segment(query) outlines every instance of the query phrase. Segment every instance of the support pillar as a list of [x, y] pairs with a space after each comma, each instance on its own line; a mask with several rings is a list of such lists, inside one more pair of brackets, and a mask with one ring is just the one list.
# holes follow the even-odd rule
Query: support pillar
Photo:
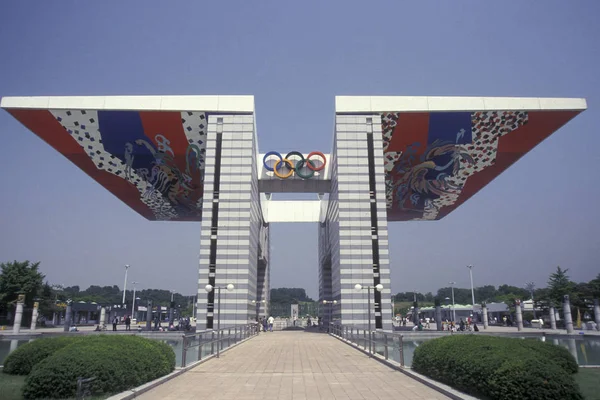
[[594, 299], [594, 316], [596, 324], [596, 330], [600, 331], [600, 300], [598, 299]]
[[520, 300], [516, 300], [515, 302], [515, 306], [517, 325], [518, 331], [522, 331], [523, 329], [523, 322], [522, 315], [521, 302]]
[[67, 301], [67, 305], [65, 313], [64, 328], [63, 327], [64, 332], [69, 332], [72, 316], [72, 308], [71, 301]]
[[13, 333], [17, 335], [20, 331], [22, 319], [23, 310], [25, 298], [25, 296], [19, 293], [17, 301], [14, 321], [13, 328]]
[[153, 330], [152, 329], [152, 301], [148, 301], [147, 304], [146, 326], [146, 330], [149, 331]]
[[569, 295], [565, 295], [564, 297], [563, 306], [563, 312], [565, 321], [565, 325], [567, 332], [567, 334], [572, 334], [574, 331], [573, 323], [572, 319], [570, 302]]
[[418, 325], [419, 321], [419, 316], [418, 318], [419, 311], [418, 302], [415, 301], [413, 304], [413, 323], [416, 325]]
[[552, 306], [549, 307], [550, 319], [551, 330], [555, 330], [557, 329], [556, 324], [556, 311], [554, 307]]
[[106, 316], [106, 311], [105, 307], [101, 307], [99, 320], [98, 323], [101, 326], [105, 326], [106, 324], [106, 320], [105, 322]]
[[443, 328], [442, 323], [442, 316], [441, 307], [439, 299], [435, 299], [435, 315], [436, 327], [437, 331], [442, 331]]
[[35, 301], [32, 314], [31, 327], [30, 326], [31, 331], [34, 331], [36, 328], [38, 315], [39, 303]]
[[488, 313], [486, 304], [482, 304], [482, 315], [483, 325], [484, 329], [487, 329], [489, 325], [488, 320]]

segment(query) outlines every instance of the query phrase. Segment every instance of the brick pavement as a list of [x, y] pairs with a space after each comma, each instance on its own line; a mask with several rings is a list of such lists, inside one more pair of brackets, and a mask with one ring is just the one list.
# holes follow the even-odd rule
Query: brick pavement
[[389, 399], [448, 399], [444, 395], [399, 372], [387, 367], [348, 345], [325, 334], [295, 331], [264, 333], [222, 354], [220, 359], [212, 359], [140, 396], [142, 400], [158, 399], [175, 400], [210, 398], [211, 400], [226, 399], [294, 400]]

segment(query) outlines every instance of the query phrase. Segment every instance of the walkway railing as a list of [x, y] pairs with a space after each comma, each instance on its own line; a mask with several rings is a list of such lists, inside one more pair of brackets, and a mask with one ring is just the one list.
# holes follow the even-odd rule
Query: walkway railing
[[259, 334], [258, 325], [255, 323], [242, 326], [238, 326], [222, 328], [219, 331], [215, 330], [206, 330], [192, 334], [182, 335], [183, 343], [182, 341], [181, 368], [186, 367], [188, 363], [199, 361], [207, 357], [214, 355], [218, 358], [221, 351], [250, 338]]
[[329, 328], [329, 334], [340, 338], [359, 348], [363, 349], [371, 356], [374, 354], [379, 354], [386, 360], [391, 359], [399, 363], [403, 367], [405, 366], [403, 346], [403, 335], [394, 332], [372, 331], [370, 333], [368, 329], [363, 329], [349, 325], [345, 325], [330, 323]]

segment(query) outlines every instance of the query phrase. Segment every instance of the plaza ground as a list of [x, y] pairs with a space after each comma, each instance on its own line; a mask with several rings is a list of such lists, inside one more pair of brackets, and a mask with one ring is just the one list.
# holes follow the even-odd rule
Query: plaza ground
[[194, 399], [199, 398], [248, 400], [253, 399], [267, 400], [272, 399], [308, 400], [329, 399], [448, 399], [444, 395], [405, 375], [388, 367], [334, 338], [328, 335], [301, 331], [284, 331], [262, 334], [223, 354], [221, 358], [208, 361], [140, 396], [141, 400], [162, 399]]

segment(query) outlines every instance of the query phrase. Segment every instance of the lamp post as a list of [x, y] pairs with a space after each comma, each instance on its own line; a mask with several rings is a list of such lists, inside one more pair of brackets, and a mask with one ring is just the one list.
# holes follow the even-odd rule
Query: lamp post
[[471, 288], [472, 296], [472, 300], [473, 312], [474, 310], [475, 304], [474, 289], [473, 280], [473, 276], [472, 271], [474, 267], [473, 265], [468, 265], [467, 268], [469, 269], [470, 275]]
[[452, 295], [452, 308], [453, 322], [456, 322], [455, 311], [454, 291], [454, 284], [455, 286], [456, 282], [452, 281], [448, 283], [451, 285]]
[[532, 308], [534, 319], [537, 319], [535, 307], [534, 297], [534, 293], [535, 285], [533, 281], [531, 281], [526, 283], [526, 289], [530, 292], [532, 303]]
[[[132, 310], [131, 312], [132, 318], [136, 316], [135, 314], [135, 310], [136, 292], [136, 284], [140, 283], [139, 282], [133, 281], [132, 284], [134, 289], [133, 291]], [[137, 322], [137, 317], [136, 319], [136, 324]]]
[[196, 300], [196, 296], [192, 296], [192, 302], [193, 306], [192, 319], [194, 321], [196, 321], [196, 306], [197, 302]]
[[126, 288], [127, 278], [128, 270], [130, 266], [129, 265], [125, 265], [125, 277], [124, 282], [123, 297], [122, 304], [126, 304], [125, 303]]
[[174, 290], [171, 290], [171, 300], [169, 306], [169, 322], [170, 324], [173, 323], [174, 304]]
[[[215, 287], [209, 284], [205, 285], [205, 291], [208, 293], [216, 289], [218, 298], [217, 303], [217, 334], [220, 339], [220, 308], [221, 291], [222, 287]], [[235, 288], [233, 284], [228, 284], [224, 289], [230, 292], [234, 290]], [[217, 344], [217, 352], [216, 357], [219, 358], [220, 356], [220, 351], [221, 343], [219, 339], [219, 341]]]
[[[372, 348], [371, 337], [372, 333], [371, 326], [371, 290], [374, 289], [380, 292], [384, 289], [382, 284], [378, 284], [375, 286], [366, 286], [368, 293], [368, 319], [369, 341], [369, 354], [371, 357], [372, 353]], [[363, 289], [362, 285], [357, 283], [354, 287], [354, 289], [358, 292], [359, 292]]]

